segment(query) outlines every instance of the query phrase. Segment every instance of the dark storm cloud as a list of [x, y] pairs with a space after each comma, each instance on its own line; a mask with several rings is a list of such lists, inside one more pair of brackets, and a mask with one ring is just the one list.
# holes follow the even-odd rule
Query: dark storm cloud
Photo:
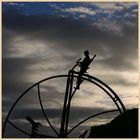
[[[86, 119], [85, 118], [90, 116], [101, 112], [106, 111], [106, 109], [102, 108], [98, 108], [92, 107], [94, 108], [88, 107], [78, 107], [74, 106], [76, 107], [71, 107], [70, 120], [71, 124], [72, 123], [76, 121], [78, 122], [82, 119]], [[31, 108], [22, 108], [24, 109], [19, 108], [15, 110], [16, 114], [14, 114], [9, 118], [12, 120], [19, 120], [24, 119], [27, 117], [25, 116], [30, 116], [37, 120], [44, 119], [45, 121], [45, 118], [42, 113], [41, 109]], [[47, 115], [49, 118], [50, 119], [54, 119], [52, 118], [56, 119], [59, 118], [59, 122], [55, 121], [58, 123], [60, 123], [61, 117], [62, 109], [58, 108], [47, 108], [49, 109], [45, 109], [45, 111]], [[109, 119], [113, 117], [115, 115], [111, 113], [108, 115], [101, 115], [101, 118], [104, 118]]]
[[27, 67], [29, 63], [33, 63], [31, 62], [33, 61], [25, 58], [3, 58], [2, 60], [2, 64], [3, 78], [2, 76], [3, 83], [2, 87], [3, 93], [3, 99], [4, 99], [3, 103], [6, 105], [7, 102], [4, 101], [7, 101], [11, 102], [15, 101], [15, 100], [19, 95], [20, 94], [26, 89], [29, 85], [26, 81], [25, 83], [24, 75], [25, 75], [27, 71], [26, 70], [26, 65]]
[[[101, 63], [105, 66], [117, 69], [125, 69], [124, 65], [125, 65], [127, 70], [129, 68], [127, 67], [133, 68], [133, 66], [132, 62], [133, 58], [136, 58], [138, 54], [137, 53], [137, 18], [131, 18], [127, 21], [120, 20], [119, 23], [113, 26], [120, 26], [121, 28], [121, 32], [122, 36], [119, 35], [112, 31], [112, 32], [108, 30], [104, 30], [104, 27], [100, 28], [102, 27], [97, 26], [95, 26], [99, 24], [97, 21], [96, 25], [92, 25], [91, 21], [86, 20], [75, 20], [72, 18], [63, 18], [58, 16], [52, 15], [51, 16], [46, 14], [38, 15], [24, 15], [20, 13], [15, 10], [13, 11], [9, 11], [12, 9], [8, 9], [7, 12], [4, 12], [3, 19], [3, 23], [4, 27], [17, 34], [23, 34], [27, 36], [29, 40], [36, 39], [44, 41], [48, 41], [57, 43], [57, 47], [63, 50], [60, 51], [77, 51], [86, 48], [93, 51], [95, 50], [95, 53], [103, 56], [104, 57], [111, 54], [111, 57], [108, 58], [104, 60], [98, 61]], [[135, 23], [134, 27], [128, 24], [127, 23], [127, 22], [131, 23]], [[130, 56], [132, 60], [128, 61], [127, 58], [129, 59]], [[107, 28], [112, 28], [111, 26]], [[8, 13], [12, 13], [13, 14], [8, 14]], [[115, 21], [116, 23], [119, 21]], [[108, 52], [105, 51], [108, 50]], [[107, 21], [110, 22], [112, 21]]]

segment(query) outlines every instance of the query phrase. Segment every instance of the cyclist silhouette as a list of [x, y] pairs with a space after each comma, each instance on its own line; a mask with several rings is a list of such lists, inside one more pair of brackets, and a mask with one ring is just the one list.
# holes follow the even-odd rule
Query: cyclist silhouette
[[84, 52], [85, 57], [84, 60], [82, 62], [78, 62], [79, 66], [80, 66], [80, 70], [79, 75], [77, 79], [76, 87], [78, 90], [82, 81], [81, 78], [84, 73], [85, 73], [88, 68], [88, 67], [91, 62], [91, 60], [89, 56], [89, 51], [87, 50], [85, 51]]

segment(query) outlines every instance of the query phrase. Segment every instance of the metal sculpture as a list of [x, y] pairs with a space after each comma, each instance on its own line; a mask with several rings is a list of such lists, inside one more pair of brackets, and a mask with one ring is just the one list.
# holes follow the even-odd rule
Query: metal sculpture
[[[116, 111], [119, 111], [120, 115], [121, 114], [127, 111], [126, 110], [125, 107], [123, 103], [116, 93], [106, 84], [102, 81], [97, 78], [90, 75], [86, 74], [86, 70], [88, 69], [90, 64], [96, 56], [95, 54], [93, 57], [94, 58], [87, 60], [90, 62], [85, 66], [86, 65], [83, 66], [81, 61], [80, 63], [81, 58], [77, 61], [73, 68], [69, 70], [67, 75], [58, 75], [46, 78], [36, 83], [30, 87], [24, 92], [19, 96], [19, 97], [14, 103], [10, 109], [8, 114], [6, 118], [4, 123], [3, 128], [2, 136], [4, 137], [6, 125], [8, 123], [16, 129], [28, 136], [31, 137], [51, 137], [57, 137], [64, 138], [69, 137], [69, 134], [76, 128], [83, 123], [90, 119], [103, 114]], [[68, 129], [69, 121], [69, 117], [71, 105], [72, 98], [73, 98], [77, 90], [79, 90], [80, 86], [81, 85], [83, 81], [87, 81], [97, 86], [105, 92], [112, 100], [116, 106], [117, 109], [111, 110], [106, 111], [95, 114], [92, 115], [77, 123], [74, 127], [69, 130]], [[51, 129], [53, 130], [56, 135], [57, 136], [51, 136], [44, 134], [44, 135], [37, 133], [37, 130], [38, 128], [41, 124], [35, 121], [29, 117], [25, 118], [32, 124], [32, 134], [30, 134], [19, 128], [9, 120], [9, 118], [13, 110], [22, 97], [30, 91], [33, 87], [37, 87], [38, 91], [38, 97], [42, 112]], [[59, 78], [61, 77], [65, 77], [67, 78], [67, 82], [66, 87], [62, 114], [61, 121], [60, 131], [58, 132], [56, 131], [54, 127], [51, 123], [45, 111], [43, 106], [41, 97], [40, 92], [40, 84], [51, 79]], [[75, 87], [74, 88], [73, 82], [74, 78], [77, 78], [77, 83]], [[82, 67], [80, 72], [75, 71], [75, 69], [78, 66]], [[85, 136], [87, 132], [85, 131], [84, 133], [79, 136], [80, 137], [85, 137]], [[84, 53], [88, 53], [87, 51]], [[87, 55], [89, 54], [84, 54]]]

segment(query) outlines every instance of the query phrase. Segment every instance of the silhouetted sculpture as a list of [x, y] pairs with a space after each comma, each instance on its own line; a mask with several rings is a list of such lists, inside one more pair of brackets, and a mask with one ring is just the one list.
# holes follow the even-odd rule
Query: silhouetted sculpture
[[85, 57], [84, 60], [82, 62], [78, 62], [79, 67], [80, 65], [80, 70], [79, 75], [77, 79], [76, 88], [79, 89], [80, 87], [81, 82], [82, 82], [81, 78], [84, 73], [86, 72], [89, 67], [88, 67], [96, 55], [94, 55], [94, 56], [91, 60], [89, 56], [89, 51], [87, 50], [85, 51], [84, 52]]
[[36, 137], [39, 126], [41, 126], [41, 124], [37, 122], [36, 122], [30, 117], [26, 117], [26, 118], [32, 125], [32, 130], [31, 137]]
[[[75, 65], [69, 70], [67, 75], [58, 75], [50, 77], [47, 78], [38, 82], [30, 87], [20, 95], [18, 99], [15, 101], [8, 114], [5, 120], [3, 128], [2, 136], [4, 136], [6, 125], [8, 123], [16, 129], [21, 132], [31, 137], [32, 138], [57, 138], [55, 137], [62, 138], [67, 138], [69, 137], [71, 132], [76, 129], [76, 128], [90, 119], [98, 116], [99, 115], [111, 112], [118, 111], [122, 115], [123, 113], [123, 117], [119, 117], [114, 120], [108, 125], [104, 125], [100, 127], [92, 127], [90, 132], [89, 137], [97, 138], [101, 137], [104, 138], [123, 137], [138, 137], [138, 128], [137, 124], [138, 120], [136, 117], [134, 120], [132, 116], [132, 119], [128, 121], [128, 115], [127, 115], [125, 107], [119, 97], [109, 86], [99, 79], [88, 74], [84, 74], [89, 68], [89, 66], [92, 61], [96, 56], [95, 54], [92, 58], [90, 58], [88, 49], [84, 53], [85, 57], [83, 61], [81, 62], [80, 63], [81, 58], [77, 61]], [[75, 124], [72, 128], [69, 127], [71, 114], [70, 114], [71, 109], [72, 99], [77, 90], [80, 86], [84, 79], [91, 83], [95, 85], [104, 91], [112, 100], [115, 104], [118, 110], [107, 110], [94, 114], [83, 119], [79, 122]], [[39, 126], [41, 126], [42, 125], [38, 122], [34, 121], [31, 117], [27, 117], [26, 116], [27, 122], [28, 120], [32, 127], [31, 134], [30, 134], [14, 125], [9, 119], [10, 115], [14, 108], [23, 96], [29, 91], [36, 86], [37, 86], [38, 90], [38, 96], [41, 109], [44, 116], [49, 125], [49, 126], [55, 134], [54, 136], [50, 136], [46, 134], [39, 134], [38, 132]], [[62, 108], [61, 119], [61, 123], [60, 128], [55, 129], [49, 120], [48, 116], [45, 113], [45, 111], [43, 107], [40, 92], [40, 84], [54, 78], [60, 78], [62, 77], [67, 77], [65, 93], [63, 97], [64, 97], [63, 110]], [[78, 137], [83, 138], [87, 136], [88, 131], [86, 130]], [[79, 64], [80, 68], [80, 71], [78, 72], [74, 70]], [[73, 87], [75, 83], [75, 77], [77, 77], [77, 80], [75, 89], [73, 89]], [[127, 126], [131, 126], [132, 131], [130, 136], [129, 132], [130, 128], [130, 127]], [[133, 115], [137, 117], [139, 115]], [[124, 118], [124, 113], [126, 113]], [[122, 124], [124, 124], [123, 126], [122, 128]], [[60, 130], [59, 132], [56, 130]]]

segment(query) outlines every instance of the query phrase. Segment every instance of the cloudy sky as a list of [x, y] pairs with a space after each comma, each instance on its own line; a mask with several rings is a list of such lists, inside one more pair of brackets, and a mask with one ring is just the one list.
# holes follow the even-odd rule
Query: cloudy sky
[[[33, 84], [43, 79], [54, 75], [67, 74], [68, 70], [71, 69], [79, 58], [84, 58], [83, 51], [89, 49], [91, 58], [95, 54], [97, 55], [88, 72], [91, 75], [103, 81], [111, 87], [119, 96], [127, 109], [137, 107], [138, 103], [138, 21], [138, 4], [129, 2], [123, 3], [118, 2], [96, 3], [62, 2], [2, 2], [2, 30], [2, 48], [3, 92], [2, 96], [3, 102], [3, 120], [14, 102], [25, 90]], [[85, 81], [81, 86], [80, 90], [77, 92], [72, 101], [72, 107], [70, 117], [70, 122], [69, 129], [81, 120], [89, 116], [102, 111], [116, 108], [111, 99], [100, 89], [96, 86], [90, 83]], [[19, 127], [28, 132], [31, 130], [31, 125], [27, 122], [25, 118], [27, 115], [42, 123], [42, 126], [39, 131], [45, 133], [55, 135], [50, 128], [41, 112], [37, 92], [37, 87], [33, 87], [21, 100], [14, 109], [9, 119]], [[50, 80], [41, 84], [40, 86], [42, 102], [48, 116], [55, 129], [59, 132], [62, 108], [65, 89], [66, 78], [64, 77]], [[107, 122], [115, 116], [115, 113], [98, 117], [81, 125], [72, 135], [81, 134], [85, 129], [89, 129], [89, 126], [98, 125]], [[19, 132], [7, 123], [5, 137], [27, 137], [27, 136]]]

